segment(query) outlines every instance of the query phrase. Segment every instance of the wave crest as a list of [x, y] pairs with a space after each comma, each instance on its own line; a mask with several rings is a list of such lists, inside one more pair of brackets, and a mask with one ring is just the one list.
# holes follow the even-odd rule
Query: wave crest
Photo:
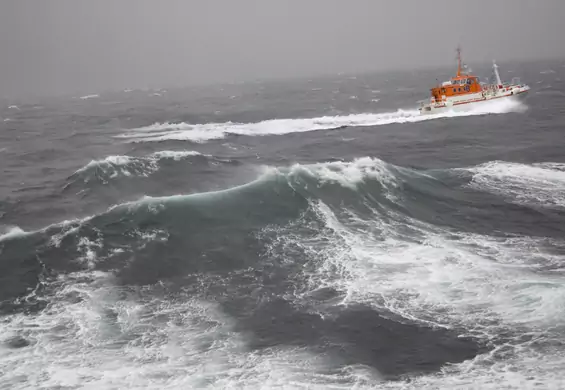
[[530, 205], [550, 207], [565, 207], [565, 164], [548, 162], [529, 165], [502, 161], [493, 161], [468, 169], [473, 175], [470, 187], [501, 195], [513, 202]]
[[177, 161], [190, 157], [201, 156], [200, 152], [192, 151], [157, 151], [148, 156], [138, 157], [119, 155], [106, 157], [100, 160], [93, 160], [83, 167], [77, 170], [71, 177], [81, 176], [86, 184], [95, 177], [106, 184], [109, 180], [121, 176], [143, 176], [147, 177], [158, 170], [160, 160], [169, 159]]

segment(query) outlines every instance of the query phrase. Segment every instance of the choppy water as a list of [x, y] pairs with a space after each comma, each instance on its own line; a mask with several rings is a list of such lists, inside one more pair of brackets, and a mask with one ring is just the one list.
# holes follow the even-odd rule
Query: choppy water
[[0, 102], [0, 385], [9, 389], [366, 388], [434, 389], [439, 388], [564, 388], [565, 359], [565, 155], [562, 144], [565, 127], [565, 63], [506, 64], [502, 69], [505, 80], [517, 75], [533, 87], [526, 101], [495, 102], [482, 110], [420, 118], [415, 101], [425, 98], [433, 79], [450, 76], [428, 72], [327, 77], [322, 79], [238, 84], [180, 90], [97, 92], [83, 96]]

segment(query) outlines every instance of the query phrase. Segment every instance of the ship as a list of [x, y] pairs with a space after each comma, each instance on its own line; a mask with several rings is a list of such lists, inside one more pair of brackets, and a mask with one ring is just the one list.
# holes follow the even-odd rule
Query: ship
[[419, 110], [422, 115], [441, 113], [447, 111], [471, 108], [475, 107], [489, 101], [497, 99], [516, 99], [525, 95], [531, 89], [528, 85], [521, 83], [519, 77], [514, 77], [510, 83], [502, 83], [495, 60], [493, 63], [494, 83], [488, 83], [480, 82], [479, 78], [468, 71], [463, 70], [461, 56], [461, 50], [458, 46], [457, 53], [458, 68], [456, 76], [432, 88], [431, 89], [431, 97], [421, 102]]

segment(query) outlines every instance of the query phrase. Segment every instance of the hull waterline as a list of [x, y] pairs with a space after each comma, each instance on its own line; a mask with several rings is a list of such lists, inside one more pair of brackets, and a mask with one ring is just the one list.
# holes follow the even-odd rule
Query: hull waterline
[[494, 98], [467, 103], [454, 105], [447, 105], [443, 107], [432, 107], [428, 110], [420, 109], [420, 115], [431, 115], [444, 113], [451, 112], [466, 112], [480, 110], [484, 108], [486, 109], [494, 103], [492, 102], [508, 101], [517, 102], [521, 102], [527, 99], [528, 93], [524, 92], [516, 95], [499, 97], [500, 98]]

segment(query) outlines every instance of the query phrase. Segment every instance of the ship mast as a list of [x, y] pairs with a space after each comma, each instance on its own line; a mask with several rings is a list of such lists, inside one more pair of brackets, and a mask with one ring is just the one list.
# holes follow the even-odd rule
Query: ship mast
[[461, 49], [459, 45], [456, 50], [457, 52], [458, 68], [457, 73], [457, 77], [460, 77], [461, 75]]

